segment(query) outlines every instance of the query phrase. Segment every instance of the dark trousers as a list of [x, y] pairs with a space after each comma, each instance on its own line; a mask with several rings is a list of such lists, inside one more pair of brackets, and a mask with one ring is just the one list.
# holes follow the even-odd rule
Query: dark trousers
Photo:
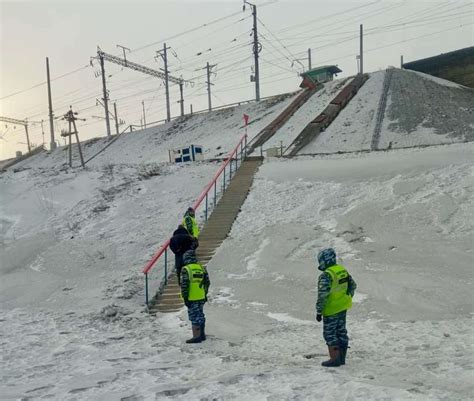
[[203, 309], [205, 302], [204, 300], [200, 301], [193, 301], [189, 302], [188, 311], [188, 317], [191, 322], [193, 326], [200, 326], [204, 325], [206, 320], [205, 317]]
[[334, 315], [328, 316], [323, 316], [323, 336], [328, 346], [338, 346], [347, 347], [349, 340], [347, 333], [346, 326], [346, 311], [342, 311]]
[[177, 275], [178, 281], [179, 284], [180, 282], [180, 278], [181, 272], [183, 265], [183, 255], [181, 254], [175, 254], [175, 267]]

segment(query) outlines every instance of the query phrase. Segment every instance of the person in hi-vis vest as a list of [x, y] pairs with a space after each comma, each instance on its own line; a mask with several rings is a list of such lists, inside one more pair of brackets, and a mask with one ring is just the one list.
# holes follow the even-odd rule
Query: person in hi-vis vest
[[184, 264], [181, 271], [181, 295], [188, 310], [188, 316], [192, 326], [193, 337], [185, 342], [188, 343], [199, 343], [206, 340], [205, 329], [205, 325], [206, 321], [203, 309], [204, 305], [207, 300], [207, 296], [210, 283], [209, 276], [205, 267], [199, 264], [194, 250], [189, 250], [184, 253], [183, 258]]
[[198, 247], [199, 244], [198, 239], [200, 232], [195, 216], [195, 210], [191, 207], [189, 207], [183, 217], [182, 224], [187, 230], [189, 234], [190, 235], [194, 238], [195, 242], [195, 244], [194, 249]]
[[316, 304], [316, 319], [319, 323], [323, 319], [323, 336], [328, 347], [330, 359], [322, 363], [322, 366], [330, 367], [344, 365], [348, 347], [349, 341], [346, 328], [346, 311], [352, 307], [352, 300], [357, 286], [356, 283], [346, 269], [342, 266], [337, 264], [335, 251], [331, 248], [320, 251], [317, 256], [318, 267], [323, 273], [319, 276], [318, 283], [318, 296]]

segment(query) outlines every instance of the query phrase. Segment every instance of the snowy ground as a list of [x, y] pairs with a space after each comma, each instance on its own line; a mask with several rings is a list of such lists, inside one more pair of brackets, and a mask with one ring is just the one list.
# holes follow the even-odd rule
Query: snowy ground
[[[124, 134], [111, 144], [104, 138], [99, 138], [87, 142], [83, 147], [84, 159], [87, 160], [109, 145], [107, 149], [91, 160], [87, 165], [94, 167], [101, 167], [108, 164], [113, 165], [118, 163], [127, 164], [137, 164], [164, 163], [169, 161], [169, 150], [180, 148], [194, 144], [203, 146], [205, 159], [218, 158], [224, 158], [237, 144], [245, 132], [243, 114], [249, 114], [249, 123], [247, 129], [249, 141], [282, 112], [293, 99], [294, 94], [287, 94], [273, 97], [258, 103], [252, 103], [176, 119], [168, 123]], [[67, 147], [62, 147], [49, 154], [34, 156], [23, 162], [19, 163], [14, 167], [26, 167], [33, 165], [37, 168], [59, 168], [69, 161]], [[79, 152], [73, 140], [73, 166], [80, 166]], [[80, 124], [78, 128], [80, 136]]]
[[[254, 400], [474, 400], [473, 371], [473, 234], [474, 143], [454, 144], [430, 148], [265, 161], [228, 239], [224, 242], [208, 266], [213, 284], [207, 309], [209, 341], [193, 346], [183, 343], [191, 334], [185, 310], [172, 314], [150, 316], [144, 313], [144, 279], [140, 270], [180, 221], [183, 212], [195, 199], [218, 168], [218, 162], [172, 165], [167, 162], [169, 149], [193, 143], [205, 146], [207, 158], [222, 158], [243, 136], [243, 113], [250, 114], [249, 137], [253, 137], [283, 110], [292, 100], [291, 96], [201, 115], [121, 136], [83, 169], [66, 167], [67, 153], [64, 148], [29, 158], [0, 175], [0, 400], [8, 400]], [[352, 343], [346, 367], [324, 370], [320, 365], [326, 354], [321, 325], [314, 321], [315, 286], [317, 277], [314, 255], [325, 246], [333, 246], [360, 286], [347, 322]], [[320, 139], [328, 150], [357, 150], [369, 145], [384, 72], [374, 73], [354, 99]], [[278, 147], [281, 138], [291, 139], [328, 97], [323, 92], [312, 97], [272, 139]], [[436, 143], [432, 132], [422, 137], [425, 127], [389, 115], [394, 103], [389, 99], [387, 124], [414, 124], [404, 144]], [[100, 139], [85, 145], [86, 159], [101, 150], [108, 141]], [[470, 108], [455, 111], [469, 138]], [[446, 110], [458, 107], [460, 98], [447, 92]], [[423, 121], [434, 121], [429, 108], [419, 108]], [[434, 91], [440, 83], [434, 80], [420, 84]], [[351, 135], [342, 135], [348, 121], [353, 121]], [[152, 286], [163, 272], [157, 269], [152, 276]], [[450, 86], [449, 91], [467, 90]]]
[[[472, 312], [473, 144], [457, 144], [427, 149], [266, 162], [257, 175], [254, 186], [228, 238], [209, 265], [212, 283], [210, 301], [207, 307], [209, 341], [192, 347], [183, 342], [191, 334], [185, 311], [152, 317], [143, 312], [143, 280], [140, 269], [159, 243], [172, 231], [182, 212], [218, 167], [213, 163], [178, 166], [146, 164], [108, 164], [83, 171], [36, 168], [33, 163], [25, 170], [0, 175], [2, 199], [2, 246], [0, 331], [1, 369], [0, 399], [109, 400], [228, 400], [305, 399], [346, 400], [467, 400], [473, 397]], [[313, 254], [324, 246], [334, 246], [360, 286], [348, 323], [352, 343], [346, 367], [325, 370], [319, 366], [326, 353], [320, 325], [314, 321], [316, 270]]]
[[[412, 71], [394, 69], [387, 99], [387, 105], [380, 135], [379, 148], [398, 148], [469, 141], [474, 141], [474, 89], [466, 88], [448, 81]], [[369, 74], [369, 78], [354, 97], [329, 127], [298, 153], [302, 154], [325, 153], [366, 150], [370, 149], [376, 123], [377, 112], [383, 89], [385, 70]]]
[[329, 103], [337, 94], [352, 78], [345, 78], [332, 81], [327, 83], [305, 102], [297, 111], [277, 132], [277, 133], [264, 144], [264, 149], [283, 146], [283, 149], [286, 149], [307, 125], [314, 119], [326, 108]]

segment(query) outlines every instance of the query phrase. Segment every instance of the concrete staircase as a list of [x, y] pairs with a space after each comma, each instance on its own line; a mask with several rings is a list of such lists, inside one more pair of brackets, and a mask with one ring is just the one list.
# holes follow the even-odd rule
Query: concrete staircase
[[323, 111], [313, 120], [309, 123], [285, 150], [283, 154], [284, 156], [291, 157], [296, 156], [298, 152], [312, 141], [323, 131], [329, 126], [355, 95], [368, 78], [368, 74], [358, 74], [346, 85], [343, 88], [331, 101]]
[[251, 154], [256, 148], [261, 146], [271, 138], [298, 110], [314, 93], [324, 86], [320, 85], [314, 89], [305, 89], [266, 127], [255, 136], [248, 144], [248, 154]]
[[[247, 157], [235, 174], [228, 187], [216, 206], [202, 230], [199, 239], [199, 246], [197, 250], [197, 256], [199, 263], [206, 266], [229, 233], [234, 222], [247, 196], [253, 181], [254, 175], [262, 163], [263, 158], [259, 157]], [[156, 295], [156, 300], [150, 308], [150, 313], [162, 312], [164, 313], [177, 311], [183, 306], [177, 281], [176, 274], [173, 272], [169, 278], [167, 284], [160, 293]], [[209, 272], [211, 277], [212, 281], [212, 272]]]

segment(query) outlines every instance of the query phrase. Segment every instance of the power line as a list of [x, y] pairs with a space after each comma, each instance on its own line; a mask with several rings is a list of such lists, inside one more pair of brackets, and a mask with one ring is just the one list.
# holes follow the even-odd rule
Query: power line
[[[47, 82], [48, 81], [44, 81], [31, 87], [11, 94], [1, 97], [0, 100], [3, 100], [10, 97], [23, 93], [41, 86], [46, 84]], [[64, 74], [52, 79], [51, 78], [51, 82], [73, 74], [91, 66], [87, 65], [85, 66], [84, 66]]]
[[203, 28], [225, 20], [241, 13], [240, 10], [239, 12], [235, 12], [220, 18], [211, 21], [211, 22], [203, 24], [180, 33], [171, 36], [163, 39], [162, 40], [153, 42], [135, 49], [131, 50], [131, 52], [136, 52], [144, 49], [176, 38], [196, 31]]

